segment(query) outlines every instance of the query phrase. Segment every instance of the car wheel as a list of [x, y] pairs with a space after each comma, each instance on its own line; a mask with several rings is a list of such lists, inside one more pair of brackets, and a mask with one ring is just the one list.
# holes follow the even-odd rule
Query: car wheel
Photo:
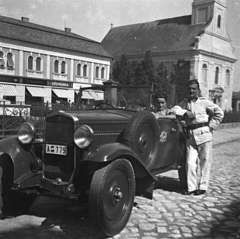
[[157, 121], [154, 115], [147, 111], [140, 111], [135, 114], [128, 123], [127, 127], [124, 131], [123, 139], [123, 143], [130, 147], [140, 158], [144, 164], [149, 170], [153, 167], [158, 155], [159, 147], [158, 149], [159, 134], [159, 130]]
[[13, 165], [11, 161], [7, 155], [3, 154], [0, 159], [0, 171], [2, 172], [2, 176], [1, 180], [2, 184], [2, 192], [3, 210], [4, 214], [9, 215], [19, 215], [24, 213], [28, 211], [28, 210], [33, 204], [36, 199], [37, 195], [37, 194], [34, 193], [28, 194], [22, 192], [11, 190], [11, 189], [13, 182]]
[[95, 172], [92, 179], [89, 192], [89, 215], [94, 227], [101, 236], [113, 236], [119, 233], [123, 230], [127, 223], [129, 219], [132, 209], [134, 200], [135, 192], [135, 178], [133, 169], [131, 164], [128, 160], [124, 159], [118, 159], [108, 165], [96, 171]]

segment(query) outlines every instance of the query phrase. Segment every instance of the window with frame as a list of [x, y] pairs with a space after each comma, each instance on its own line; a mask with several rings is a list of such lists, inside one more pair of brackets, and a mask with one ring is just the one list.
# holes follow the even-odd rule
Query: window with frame
[[65, 74], [66, 72], [66, 63], [67, 62], [63, 61], [61, 63], [61, 74]]
[[206, 83], [207, 81], [207, 73], [208, 69], [206, 64], [203, 64], [202, 67], [202, 82]]
[[226, 85], [229, 86], [230, 86], [230, 81], [231, 77], [230, 79], [231, 76], [230, 71], [228, 68], [226, 71]]
[[86, 77], [87, 75], [87, 67], [86, 63], [83, 67], [83, 76]]
[[28, 70], [33, 70], [33, 58], [34, 57], [30, 56], [28, 58]]
[[4, 58], [4, 54], [1, 50], [0, 53], [0, 69], [4, 69], [5, 63]]
[[105, 68], [103, 66], [101, 69], [101, 79], [104, 79], [105, 77], [104, 78], [105, 74]]
[[219, 82], [219, 67], [216, 67], [215, 72], [215, 84], [218, 84]]
[[79, 64], [81, 63], [77, 64], [77, 76], [81, 76], [81, 64]]
[[9, 70], [13, 70], [14, 69], [13, 54], [9, 52], [7, 55], [7, 69]]
[[54, 73], [58, 73], [59, 71], [59, 62], [60, 61], [56, 60], [54, 62]]
[[96, 72], [95, 73], [95, 77], [98, 78], [99, 78], [99, 67], [97, 66], [95, 70]]
[[221, 28], [221, 15], [218, 15], [217, 20], [217, 27], [220, 28]]
[[36, 71], [41, 71], [41, 59], [42, 58], [38, 57], [36, 59]]

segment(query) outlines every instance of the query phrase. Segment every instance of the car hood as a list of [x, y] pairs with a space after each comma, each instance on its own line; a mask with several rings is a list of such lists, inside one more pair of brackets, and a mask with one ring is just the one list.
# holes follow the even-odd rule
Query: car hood
[[92, 122], [99, 121], [97, 122], [113, 121], [111, 122], [120, 121], [129, 121], [130, 118], [136, 113], [135, 111], [119, 110], [113, 110], [109, 109], [107, 110], [85, 110], [81, 111], [67, 112], [65, 113], [69, 113], [75, 116], [79, 119], [80, 122]]

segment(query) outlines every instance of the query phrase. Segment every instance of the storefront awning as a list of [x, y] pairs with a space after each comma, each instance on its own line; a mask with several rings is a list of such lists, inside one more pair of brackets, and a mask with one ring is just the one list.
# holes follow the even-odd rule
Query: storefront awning
[[48, 97], [47, 93], [44, 91], [44, 88], [38, 87], [29, 87], [28, 85], [27, 89], [32, 96], [35, 97]]
[[99, 93], [95, 91], [89, 91], [89, 93], [94, 99], [94, 100], [98, 101], [103, 100], [103, 93]]
[[17, 90], [15, 85], [1, 85], [2, 91], [4, 96], [18, 96], [19, 94]]
[[[88, 91], [82, 91], [82, 97], [80, 98], [85, 99], [94, 99], [89, 93]], [[76, 94], [80, 93], [78, 92], [80, 91], [75, 91]]]
[[69, 93], [68, 90], [60, 89], [52, 89], [53, 91], [57, 96], [57, 97], [62, 98], [72, 98]]

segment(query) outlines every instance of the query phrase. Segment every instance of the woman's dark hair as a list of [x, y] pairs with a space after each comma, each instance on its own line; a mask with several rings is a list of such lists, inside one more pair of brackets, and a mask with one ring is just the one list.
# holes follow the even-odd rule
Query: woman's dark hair
[[156, 102], [158, 98], [162, 98], [165, 99], [166, 103], [167, 101], [167, 95], [165, 93], [161, 93], [154, 96], [154, 102]]

